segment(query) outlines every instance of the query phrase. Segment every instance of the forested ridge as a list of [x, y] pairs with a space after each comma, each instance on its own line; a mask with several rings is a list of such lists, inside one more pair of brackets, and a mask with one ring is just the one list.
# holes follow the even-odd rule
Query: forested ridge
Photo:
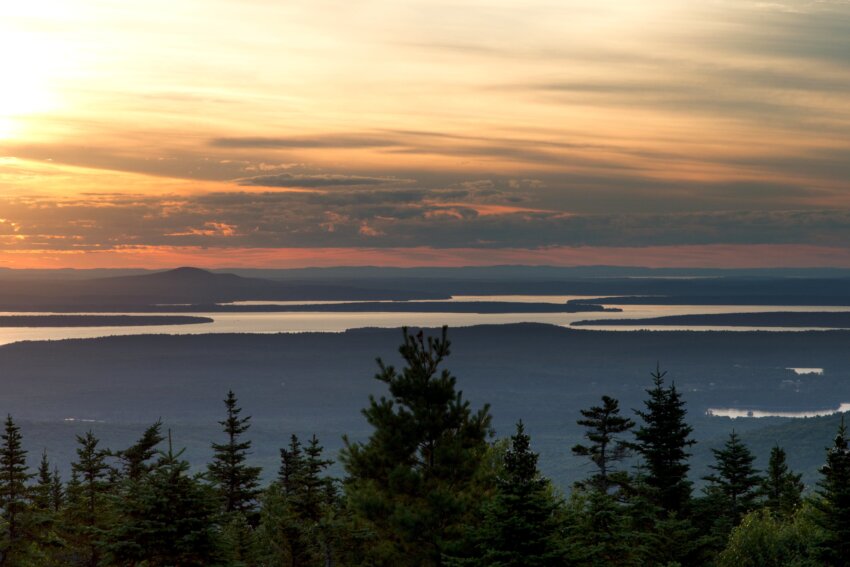
[[799, 475], [788, 468], [783, 447], [774, 447], [765, 471], [756, 470], [752, 453], [734, 431], [714, 454], [714, 463], [703, 474], [707, 487], [697, 492], [689, 479], [692, 429], [687, 420], [686, 399], [660, 367], [652, 373], [642, 408], [633, 412], [621, 410], [618, 400], [608, 395], [581, 413], [584, 441], [564, 450], [588, 460], [590, 473], [564, 494], [540, 474], [533, 442], [520, 421], [508, 439], [493, 439], [489, 406], [472, 406], [445, 365], [451, 348], [444, 328], [441, 336], [405, 333], [400, 352], [404, 367], [397, 368], [378, 360], [378, 378], [386, 392], [369, 398], [362, 413], [372, 430], [366, 441], [346, 441], [339, 457], [345, 474], [335, 479], [326, 472], [331, 464], [318, 437], [282, 439], [276, 480], [263, 486], [260, 468], [252, 465], [251, 420], [232, 391], [226, 393], [220, 437], [211, 441], [213, 456], [205, 471], [193, 472], [179, 450], [179, 433], [154, 422], [131, 447], [107, 450], [91, 432], [78, 436], [70, 477], [64, 480], [46, 452], [32, 470], [20, 427], [8, 416], [0, 441], [0, 566], [320, 566], [385, 566], [736, 565], [850, 565], [850, 450], [844, 422], [837, 419], [834, 444], [825, 450], [818, 484], [805, 491]]

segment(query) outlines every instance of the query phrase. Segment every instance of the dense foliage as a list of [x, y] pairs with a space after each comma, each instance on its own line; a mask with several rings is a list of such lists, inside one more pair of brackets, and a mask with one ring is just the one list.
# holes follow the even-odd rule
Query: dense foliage
[[320, 439], [291, 436], [281, 448], [276, 480], [262, 488], [260, 469], [251, 463], [250, 417], [243, 417], [235, 393], [226, 393], [222, 441], [212, 442], [214, 457], [204, 472], [194, 473], [157, 421], [132, 446], [116, 451], [105, 449], [91, 432], [77, 437], [77, 456], [64, 483], [45, 452], [34, 474], [28, 466], [20, 429], [9, 415], [0, 438], [0, 566], [243, 566], [330, 567], [334, 566], [517, 567], [632, 565], [802, 566], [850, 564], [850, 451], [843, 421], [825, 455], [819, 485], [806, 496], [799, 475], [788, 469], [782, 447], [775, 447], [763, 473], [758, 470], [752, 453], [734, 432], [715, 454], [702, 493], [692, 491], [688, 448], [693, 444], [684, 398], [660, 369], [655, 370], [643, 409], [623, 416], [617, 400], [609, 396], [580, 414], [586, 442], [572, 447], [572, 452], [589, 460], [593, 469], [567, 495], [559, 493], [538, 469], [538, 456], [521, 421], [510, 439], [493, 439], [488, 405], [475, 411], [457, 388], [457, 380], [443, 365], [451, 352], [445, 329], [437, 338], [404, 332], [400, 353], [405, 367], [398, 369], [380, 362], [377, 376], [389, 393], [370, 399], [363, 413], [373, 432], [365, 442], [348, 442], [341, 455], [345, 478], [330, 478]]

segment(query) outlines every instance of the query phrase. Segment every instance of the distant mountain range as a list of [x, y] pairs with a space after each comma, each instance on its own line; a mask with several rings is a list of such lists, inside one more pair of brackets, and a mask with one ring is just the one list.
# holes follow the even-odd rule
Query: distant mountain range
[[[0, 269], [0, 311], [77, 311], [85, 309], [96, 311], [154, 310], [154, 306], [166, 304], [188, 304], [199, 306], [240, 301], [318, 301], [437, 300], [459, 295], [553, 295], [605, 297], [608, 304], [617, 304], [850, 305], [850, 270], [653, 270], [641, 268], [574, 268], [498, 266], [486, 268], [344, 268], [285, 270], [241, 270], [237, 274], [186, 267], [159, 272], [81, 272], [64, 270], [20, 272]], [[596, 299], [571, 301], [578, 311], [581, 304], [600, 302]]]
[[161, 304], [210, 304], [249, 300], [283, 301], [290, 300], [368, 300], [388, 299], [399, 300], [448, 298], [445, 294], [422, 291], [360, 288], [351, 285], [287, 282], [248, 277], [225, 273], [216, 273], [196, 268], [186, 267], [172, 270], [145, 274], [95, 278], [82, 280], [63, 278], [61, 272], [56, 274], [56, 278], [41, 277], [29, 280], [16, 278], [0, 279], [0, 310], [49, 310], [62, 311], [86, 309], [100, 310], [105, 308], [124, 309]]

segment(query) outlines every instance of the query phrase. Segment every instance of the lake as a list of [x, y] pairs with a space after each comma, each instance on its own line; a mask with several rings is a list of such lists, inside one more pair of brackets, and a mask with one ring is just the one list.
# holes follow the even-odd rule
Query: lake
[[[193, 325], [123, 326], [60, 328], [0, 328], [0, 345], [29, 340], [54, 340], [78, 338], [92, 338], [117, 335], [166, 334], [336, 332], [365, 327], [394, 328], [404, 326], [438, 327], [444, 325], [451, 327], [463, 327], [477, 325], [496, 325], [528, 322], [567, 326], [580, 320], [597, 319], [645, 318], [680, 315], [784, 311], [806, 312], [819, 311], [850, 311], [850, 307], [820, 306], [666, 305], [625, 305], [607, 304], [603, 303], [607, 307], [621, 308], [622, 312], [480, 314], [466, 313], [316, 312], [222, 313], [185, 313], [185, 315], [212, 318], [214, 322]], [[622, 331], [648, 329], [663, 331], [696, 330], [701, 331], [796, 331], [819, 330], [814, 328], [672, 326], [625, 325], [621, 326], [582, 326], [582, 330]], [[562, 303], [574, 299], [585, 299], [585, 296], [518, 296], [495, 295], [491, 296], [456, 296], [446, 301], [488, 301], [540, 303]], [[273, 304], [314, 304], [318, 302], [240, 302], [244, 305]], [[0, 315], [46, 315], [49, 313], [0, 313]], [[152, 315], [156, 313], [137, 313], [127, 312], [120, 315]], [[184, 315], [183, 313], [168, 313], [168, 315]]]

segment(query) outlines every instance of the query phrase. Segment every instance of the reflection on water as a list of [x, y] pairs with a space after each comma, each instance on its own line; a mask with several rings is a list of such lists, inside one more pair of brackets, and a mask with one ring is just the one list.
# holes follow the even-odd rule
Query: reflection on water
[[[395, 328], [403, 326], [438, 327], [444, 325], [455, 327], [492, 324], [539, 323], [566, 326], [581, 320], [656, 317], [679, 315], [784, 311], [850, 311], [850, 307], [792, 306], [747, 306], [725, 305], [696, 306], [678, 305], [610, 305], [606, 307], [619, 307], [623, 312], [561, 313], [505, 313], [495, 314], [461, 313], [323, 312], [259, 313], [168, 313], [168, 315], [184, 315], [208, 317], [214, 319], [212, 323], [192, 325], [170, 325], [135, 327], [0, 328], [0, 344], [29, 340], [54, 340], [74, 338], [92, 338], [115, 335], [165, 334], [340, 332], [361, 327]], [[718, 330], [729, 331], [766, 330], [787, 332], [794, 331], [817, 330], [812, 328], [665, 326], [630, 325], [626, 326], [582, 326], [582, 330], [624, 331], [629, 330], [652, 329], [660, 332], [677, 330], [704, 331]], [[499, 296], [455, 296], [453, 301], [495, 301], [564, 303], [579, 296]], [[151, 315], [155, 313], [128, 313], [120, 315]], [[0, 313], [4, 315], [23, 315], [26, 313]], [[48, 313], [27, 313], [33, 315], [48, 315]], [[77, 313], [81, 315], [94, 313]]]
[[706, 411], [706, 415], [721, 417], [726, 417], [734, 419], [747, 417], [752, 418], [775, 417], [794, 418], [821, 417], [850, 411], [850, 403], [841, 403], [837, 409], [830, 409], [810, 411], [793, 412], [775, 411], [752, 410], [728, 408], [724, 409], [711, 408]]
[[[604, 299], [604, 296], [568, 295], [457, 295], [447, 299], [426, 299], [405, 301], [402, 303], [417, 303], [421, 302], [436, 303], [469, 302], [502, 302], [525, 303], [540, 303], [563, 304], [573, 300]], [[304, 301], [306, 300], [278, 301], [253, 300], [249, 301], [239, 301], [221, 304], [225, 305], [244, 306], [277, 305], [285, 306], [292, 305], [329, 305], [359, 303], [396, 303], [394, 300], [324, 300]]]

